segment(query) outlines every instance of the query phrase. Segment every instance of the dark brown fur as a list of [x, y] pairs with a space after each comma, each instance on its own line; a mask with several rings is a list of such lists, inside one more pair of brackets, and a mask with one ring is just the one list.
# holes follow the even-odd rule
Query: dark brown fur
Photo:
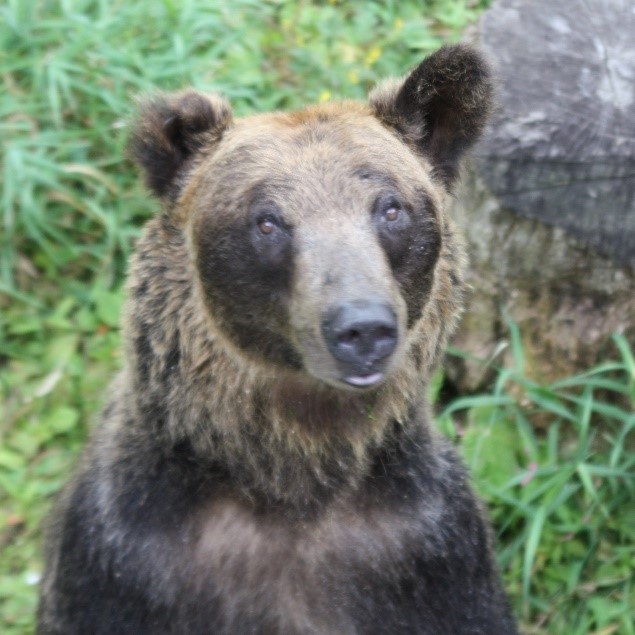
[[[164, 202], [164, 212], [149, 223], [131, 264], [124, 321], [125, 363], [75, 479], [65, 491], [54, 518], [40, 608], [40, 633], [464, 633], [506, 635], [515, 631], [492, 559], [488, 531], [452, 448], [432, 432], [424, 391], [460, 312], [465, 250], [444, 210], [461, 153], [478, 137], [490, 109], [491, 83], [487, 66], [472, 49], [452, 46], [425, 61], [405, 81], [389, 83], [372, 93], [369, 104], [328, 104], [296, 113], [259, 115], [234, 121], [225, 102], [190, 92], [157, 98], [143, 108], [130, 144], [151, 188]], [[378, 299], [394, 311], [399, 343], [382, 369], [383, 382], [366, 390], [351, 389], [324, 341], [323, 311], [358, 298]], [[381, 203], [390, 194], [401, 209], [400, 224], [384, 226]], [[257, 230], [264, 217], [276, 225], [272, 237]]]

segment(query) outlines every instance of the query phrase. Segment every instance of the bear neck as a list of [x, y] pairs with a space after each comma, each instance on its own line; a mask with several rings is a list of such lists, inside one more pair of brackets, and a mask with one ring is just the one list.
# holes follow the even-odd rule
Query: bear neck
[[412, 427], [426, 425], [427, 416], [414, 416], [414, 412], [428, 413], [424, 397], [427, 378], [421, 369], [430, 367], [430, 356], [435, 354], [427, 340], [417, 337], [402, 369], [376, 391], [360, 394], [346, 393], [324, 385], [296, 371], [282, 370], [255, 363], [231, 348], [211, 324], [195, 281], [196, 277], [182, 232], [165, 215], [149, 222], [131, 264], [124, 327], [126, 350], [126, 372], [130, 387], [129, 398], [135, 402], [139, 426], [167, 451], [186, 445], [198, 470], [214, 470], [224, 473], [228, 482], [250, 497], [308, 508], [329, 498], [329, 493], [356, 487], [369, 474], [380, 453], [400, 435], [412, 435]]

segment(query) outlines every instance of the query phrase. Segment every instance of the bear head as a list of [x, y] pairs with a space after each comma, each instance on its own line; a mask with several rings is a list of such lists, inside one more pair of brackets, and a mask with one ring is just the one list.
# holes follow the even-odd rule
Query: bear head
[[478, 139], [492, 107], [492, 78], [486, 62], [471, 48], [459, 45], [445, 47], [425, 60], [404, 79], [387, 81], [372, 92], [366, 105], [354, 102], [328, 103], [292, 113], [274, 113], [234, 119], [228, 104], [220, 98], [190, 91], [158, 96], [143, 105], [131, 139], [132, 154], [144, 170], [149, 189], [164, 202], [165, 211], [186, 236], [199, 290], [211, 323], [232, 351], [256, 363], [297, 372], [328, 386], [351, 391], [372, 391], [395, 373], [425, 328], [427, 306], [445, 291], [435, 288], [441, 254], [461, 260], [445, 215], [446, 200], [457, 176], [461, 155]]

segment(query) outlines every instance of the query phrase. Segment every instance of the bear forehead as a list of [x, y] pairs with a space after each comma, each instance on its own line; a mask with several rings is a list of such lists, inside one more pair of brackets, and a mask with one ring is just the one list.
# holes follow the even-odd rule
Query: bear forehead
[[[269, 168], [279, 166], [283, 169], [288, 166], [298, 169], [305, 165], [324, 164], [335, 168], [347, 166], [360, 167], [371, 164], [390, 173], [400, 174], [404, 167], [397, 169], [398, 161], [405, 161], [408, 168], [415, 169], [424, 163], [407, 145], [374, 117], [369, 108], [351, 101], [338, 104], [315, 106], [296, 112], [258, 115], [238, 120], [233, 128], [228, 131], [219, 148], [220, 154], [225, 158], [235, 154], [239, 160], [258, 163], [265, 159], [265, 166]], [[266, 159], [272, 160], [268, 165]]]
[[318, 204], [359, 200], [365, 202], [372, 193], [384, 188], [398, 189], [407, 197], [415, 197], [422, 186], [433, 199], [438, 198], [440, 188], [431, 181], [432, 170], [426, 159], [418, 155], [374, 117], [367, 105], [350, 102], [310, 107], [298, 112], [261, 114], [237, 120], [224, 134], [220, 143], [200, 161], [183, 193], [181, 205], [208, 210], [221, 204], [228, 216], [234, 216], [237, 209], [245, 209], [260, 195], [292, 205], [310, 197]]

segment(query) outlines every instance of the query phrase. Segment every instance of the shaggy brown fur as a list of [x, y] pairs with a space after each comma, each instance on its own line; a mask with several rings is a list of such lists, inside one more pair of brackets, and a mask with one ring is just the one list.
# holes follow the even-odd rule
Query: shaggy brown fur
[[[191, 92], [159, 97], [143, 107], [130, 144], [152, 190], [164, 203], [163, 214], [149, 222], [131, 265], [124, 322], [125, 364], [77, 475], [60, 502], [52, 530], [40, 609], [40, 633], [488, 633], [502, 635], [515, 632], [491, 557], [487, 528], [452, 449], [431, 431], [425, 393], [429, 377], [460, 314], [464, 248], [444, 210], [461, 154], [479, 135], [490, 109], [491, 83], [487, 66], [471, 48], [443, 48], [402, 81], [385, 84], [372, 94], [368, 105], [349, 102], [312, 107], [297, 113], [259, 115], [235, 121], [225, 101]], [[362, 311], [370, 305], [381, 318], [372, 346], [391, 346], [382, 358], [355, 350], [354, 362], [344, 361], [340, 348], [361, 335], [356, 323], [331, 340], [333, 310]], [[365, 389], [354, 386], [376, 376]]]

